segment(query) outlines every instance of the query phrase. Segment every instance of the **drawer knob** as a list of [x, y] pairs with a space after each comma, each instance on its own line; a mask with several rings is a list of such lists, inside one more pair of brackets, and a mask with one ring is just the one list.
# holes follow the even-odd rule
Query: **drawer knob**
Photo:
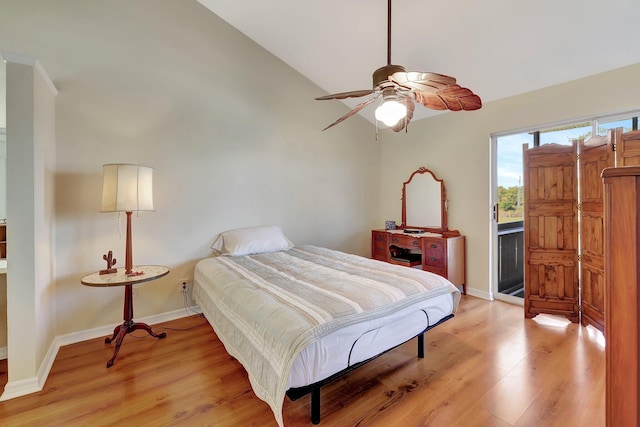
[[414, 240], [412, 243], [412, 244], [417, 246], [418, 244], [419, 246], [419, 242], [418, 240]]
[[382, 241], [383, 239], [383, 237], [381, 236], [377, 236], [377, 238], [375, 238], [379, 241]]
[[431, 257], [431, 261], [436, 261], [439, 260], [435, 257]]
[[437, 248], [437, 245], [433, 243], [429, 246], [431, 246], [431, 248]]
[[396, 237], [395, 237], [393, 238], [392, 239], [393, 242], [397, 242], [400, 240]]

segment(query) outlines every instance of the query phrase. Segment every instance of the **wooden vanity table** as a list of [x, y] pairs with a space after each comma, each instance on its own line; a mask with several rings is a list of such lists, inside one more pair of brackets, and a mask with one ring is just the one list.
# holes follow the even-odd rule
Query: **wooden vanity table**
[[448, 279], [455, 285], [462, 288], [463, 293], [466, 294], [465, 273], [465, 237], [460, 235], [453, 237], [445, 237], [441, 234], [427, 232], [420, 234], [406, 234], [401, 230], [372, 230], [372, 258], [394, 264], [423, 269], [442, 276]]
[[[458, 287], [462, 287], [462, 292], [466, 295], [465, 238], [456, 230], [449, 230], [447, 223], [446, 189], [442, 180], [437, 178], [433, 172], [422, 167], [412, 173], [408, 180], [403, 183], [402, 196], [402, 225], [396, 230], [372, 230], [372, 258], [394, 264], [415, 268], [420, 268], [445, 277]], [[428, 226], [410, 225], [406, 224], [432, 224]]]

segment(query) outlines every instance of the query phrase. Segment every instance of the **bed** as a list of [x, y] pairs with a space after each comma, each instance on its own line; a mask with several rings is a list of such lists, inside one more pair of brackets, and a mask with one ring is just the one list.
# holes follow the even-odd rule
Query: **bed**
[[225, 233], [211, 246], [221, 255], [200, 260], [195, 267], [193, 293], [196, 301], [228, 352], [245, 367], [255, 394], [269, 404], [279, 425], [283, 426], [282, 407], [285, 395], [293, 400], [310, 393], [312, 401], [311, 421], [316, 425], [320, 420], [320, 386], [417, 336], [419, 341], [418, 356], [423, 358], [423, 335], [425, 331], [453, 317], [460, 298], [460, 291], [444, 278], [424, 271], [389, 264], [316, 246], [294, 246], [281, 234], [279, 244], [273, 244], [272, 234], [282, 232], [277, 227], [268, 233], [268, 244], [261, 242], [261, 231], [243, 229], [242, 241], [251, 243], [240, 247], [229, 232]]

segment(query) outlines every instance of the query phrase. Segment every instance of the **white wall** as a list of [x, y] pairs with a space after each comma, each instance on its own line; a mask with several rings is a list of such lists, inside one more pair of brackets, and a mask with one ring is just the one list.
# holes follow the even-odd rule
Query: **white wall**
[[7, 157], [12, 160], [8, 163], [7, 174], [9, 178], [7, 189], [7, 241], [13, 241], [7, 259], [7, 341], [9, 364], [8, 380], [2, 398], [27, 391], [38, 391], [42, 386], [47, 374], [43, 375], [42, 366], [51, 366], [44, 361], [56, 335], [54, 241], [54, 188], [52, 180], [55, 163], [55, 100], [56, 91], [47, 75], [33, 58], [10, 54], [3, 51], [2, 56], [7, 62]]
[[6, 128], [6, 92], [5, 88], [6, 74], [6, 67], [4, 61], [0, 61], [0, 128]]
[[[57, 290], [56, 279], [56, 248], [55, 207], [56, 143], [55, 98], [58, 93], [45, 71], [36, 64], [34, 76], [34, 134], [35, 156], [33, 160], [35, 184], [34, 192], [35, 220], [34, 226], [35, 236], [34, 261], [35, 283], [35, 319], [37, 339], [36, 366], [40, 368], [58, 331], [56, 295]], [[15, 313], [15, 303], [10, 307], [11, 313]], [[9, 283], [11, 283], [10, 269], [8, 265]], [[21, 333], [25, 333], [23, 329], [18, 327]], [[17, 210], [13, 209], [14, 217]], [[16, 325], [14, 324], [11, 329], [13, 331]], [[14, 173], [11, 178], [15, 179]]]
[[489, 287], [490, 191], [489, 178], [490, 134], [572, 119], [636, 109], [640, 106], [640, 87], [637, 83], [640, 72], [640, 63], [601, 74], [486, 104], [480, 111], [447, 113], [410, 124], [408, 133], [399, 135], [387, 132], [383, 135], [382, 164], [382, 195], [379, 222], [388, 219], [401, 219], [399, 195], [403, 181], [407, 179], [411, 172], [421, 166], [432, 169], [446, 184], [449, 202], [449, 229], [459, 229], [467, 238], [467, 284], [472, 294], [488, 295]]
[[[49, 236], [55, 243], [55, 264], [47, 266], [57, 285], [32, 288], [34, 298], [44, 298], [44, 309], [56, 307], [53, 314], [33, 314], [32, 322], [54, 322], [57, 336], [121, 322], [123, 289], [86, 288], [79, 284], [81, 276], [103, 267], [102, 254], [112, 249], [123, 266], [124, 237], [119, 234], [116, 214], [99, 214], [102, 163], [133, 161], [155, 167], [155, 212], [133, 217], [134, 263], [156, 263], [171, 266], [172, 272], [161, 280], [141, 285], [135, 303], [135, 318], [179, 309], [183, 306], [176, 284], [183, 278], [190, 278], [196, 260], [209, 255], [208, 247], [219, 232], [230, 228], [262, 224], [279, 224], [296, 244], [311, 243], [366, 255], [370, 252], [370, 229], [382, 227], [384, 219], [400, 220], [400, 191], [402, 182], [419, 166], [429, 167], [446, 182], [450, 202], [449, 225], [467, 235], [468, 285], [480, 293], [488, 288], [489, 243], [489, 133], [588, 115], [638, 107], [640, 87], [634, 86], [639, 65], [484, 105], [481, 111], [445, 114], [411, 124], [407, 134], [384, 133], [376, 143], [373, 126], [357, 115], [325, 133], [319, 130], [347, 111], [340, 103], [313, 101], [322, 91], [193, 0], [177, 2], [170, 0], [114, 0], [0, 1], [0, 49], [22, 53], [38, 58], [60, 91], [56, 101], [56, 165], [44, 164], [43, 218], [50, 218]], [[42, 349], [36, 348], [32, 357], [41, 357]], [[41, 331], [41, 339], [52, 331]]]
[[[7, 183], [6, 180], [6, 129], [1, 127], [0, 128], [0, 221], [6, 218], [7, 211], [6, 202], [6, 187]], [[4, 84], [0, 82], [0, 85]]]
[[120, 236], [117, 214], [99, 214], [102, 164], [113, 162], [134, 162], [154, 167], [155, 212], [133, 217], [134, 264], [165, 264], [173, 270], [165, 278], [139, 286], [133, 309], [136, 318], [180, 309], [183, 303], [176, 284], [183, 278], [191, 278], [195, 261], [211, 254], [208, 248], [217, 234], [229, 228], [278, 223], [295, 244], [315, 244], [367, 255], [370, 249], [370, 229], [378, 224], [380, 145], [374, 142], [372, 125], [357, 116], [326, 133], [319, 130], [348, 110], [342, 104], [312, 100], [324, 92], [194, 1], [150, 0], [129, 1], [67, 0], [61, 1], [31, 0], [27, 2], [0, 1], [0, 48], [38, 57], [60, 91], [56, 101], [55, 222], [57, 333], [62, 335], [122, 321], [123, 288], [91, 288], [80, 285], [81, 276], [105, 267], [101, 255], [112, 249], [120, 267], [124, 261], [124, 224]]

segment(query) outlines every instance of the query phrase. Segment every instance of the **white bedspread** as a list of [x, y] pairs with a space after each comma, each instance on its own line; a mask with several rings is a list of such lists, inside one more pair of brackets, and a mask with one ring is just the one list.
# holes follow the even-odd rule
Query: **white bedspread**
[[357, 363], [364, 361], [378, 355], [411, 339], [422, 332], [428, 327], [434, 325], [453, 312], [453, 294], [445, 294], [422, 301], [386, 316], [348, 326], [313, 341], [298, 354], [291, 369], [288, 389], [306, 386], [322, 380]]
[[291, 367], [299, 352], [312, 342], [346, 326], [388, 315], [422, 300], [445, 294], [453, 294], [455, 311], [460, 298], [458, 289], [442, 277], [423, 271], [389, 264], [332, 250], [310, 246], [302, 246], [286, 251], [237, 257], [218, 257], [201, 260], [196, 267], [194, 277], [194, 295], [228, 352], [244, 365], [256, 395], [269, 404], [279, 425], [283, 426], [282, 405]]

